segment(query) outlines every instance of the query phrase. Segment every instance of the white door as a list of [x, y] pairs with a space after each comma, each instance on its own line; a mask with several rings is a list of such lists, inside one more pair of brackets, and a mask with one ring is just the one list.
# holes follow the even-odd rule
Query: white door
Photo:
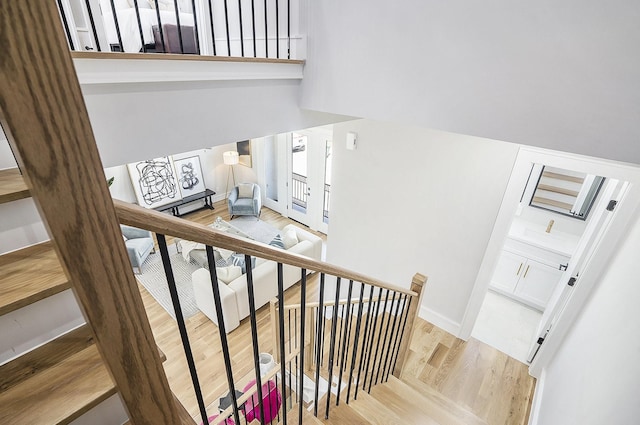
[[596, 250], [601, 238], [606, 232], [615, 212], [607, 211], [609, 200], [621, 198], [626, 190], [628, 183], [621, 183], [615, 179], [608, 179], [600, 199], [592, 212], [593, 216], [587, 225], [574, 254], [565, 271], [550, 298], [539, 325], [527, 359], [532, 362], [545, 338], [565, 306], [575, 285], [579, 283], [579, 274]]
[[328, 216], [328, 193], [327, 189], [330, 185], [326, 178], [327, 172], [327, 163], [331, 157], [330, 152], [331, 130], [324, 128], [315, 128], [291, 133], [288, 142], [288, 193], [287, 214], [290, 218], [308, 226], [312, 229], [327, 232]]

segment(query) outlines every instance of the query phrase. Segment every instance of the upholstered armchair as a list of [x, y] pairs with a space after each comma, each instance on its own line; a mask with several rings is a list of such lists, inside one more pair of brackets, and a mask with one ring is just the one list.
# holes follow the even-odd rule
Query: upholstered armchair
[[128, 255], [135, 274], [141, 274], [142, 263], [143, 264], [151, 252], [155, 252], [154, 243], [151, 232], [146, 230], [136, 228], [128, 226], [121, 225], [121, 230], [124, 237]]
[[238, 215], [251, 215], [259, 218], [261, 210], [262, 203], [260, 186], [253, 183], [242, 183], [232, 189], [228, 199], [228, 210], [231, 217]]

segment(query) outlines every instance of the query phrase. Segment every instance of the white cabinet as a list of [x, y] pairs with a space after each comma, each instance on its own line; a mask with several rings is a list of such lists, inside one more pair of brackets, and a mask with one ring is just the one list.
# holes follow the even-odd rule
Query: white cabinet
[[502, 293], [539, 310], [544, 310], [548, 301], [563, 273], [561, 265], [566, 265], [570, 257], [556, 253], [547, 251], [538, 247], [528, 246], [519, 241], [512, 241], [506, 243], [498, 262], [491, 283], [491, 287], [498, 292]]

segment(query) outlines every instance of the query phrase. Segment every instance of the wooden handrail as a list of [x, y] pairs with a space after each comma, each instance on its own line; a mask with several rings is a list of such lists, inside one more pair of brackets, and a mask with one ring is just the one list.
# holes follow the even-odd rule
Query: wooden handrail
[[350, 270], [297, 254], [288, 252], [265, 244], [216, 230], [210, 227], [192, 222], [122, 201], [114, 200], [115, 208], [121, 223], [166, 235], [177, 237], [191, 241], [246, 254], [322, 273], [347, 279], [413, 296], [418, 295], [414, 291], [384, 282]]
[[[194, 422], [175, 401], [167, 380], [124, 245], [88, 115], [55, 2], [51, 1], [1, 1], [0, 5], [2, 50], [0, 65], [0, 120], [32, 196], [52, 238], [57, 254], [83, 312], [96, 337], [96, 344], [121, 396], [132, 423], [186, 424]], [[37, 406], [39, 400], [33, 400], [33, 407]]]
[[[349, 302], [351, 304], [359, 304], [359, 298], [353, 298], [349, 301], [348, 299], [340, 299], [337, 305], [345, 305]], [[288, 304], [283, 307], [285, 311], [288, 310], [300, 309], [302, 304]], [[380, 300], [380, 299], [385, 300], [385, 297], [372, 297], [371, 299], [367, 298], [363, 299], [362, 303], [376, 302]], [[305, 304], [305, 308], [317, 308], [322, 304], [319, 302], [309, 302]], [[323, 307], [336, 305], [334, 301], [326, 301], [322, 303]], [[388, 300], [389, 302], [400, 301], [400, 295], [399, 294], [397, 298], [393, 297]]]

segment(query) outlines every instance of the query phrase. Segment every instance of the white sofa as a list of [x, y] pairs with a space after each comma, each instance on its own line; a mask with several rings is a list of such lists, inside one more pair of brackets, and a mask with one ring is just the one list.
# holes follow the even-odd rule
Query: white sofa
[[[246, 274], [240, 276], [226, 284], [218, 278], [218, 286], [220, 290], [226, 333], [230, 332], [239, 326], [241, 320], [249, 316], [249, 307]], [[257, 259], [253, 274], [255, 305], [257, 309], [264, 305], [277, 295], [277, 262]], [[197, 306], [203, 313], [217, 325], [218, 323], [209, 270], [202, 268], [195, 271], [192, 275], [194, 294]], [[296, 226], [290, 224], [284, 227], [281, 232], [282, 236], [290, 229], [294, 229], [298, 242], [286, 251], [309, 257], [316, 260], [321, 260], [322, 240], [317, 236]], [[300, 268], [284, 264], [283, 271], [283, 281], [285, 290], [300, 280], [301, 276]]]

